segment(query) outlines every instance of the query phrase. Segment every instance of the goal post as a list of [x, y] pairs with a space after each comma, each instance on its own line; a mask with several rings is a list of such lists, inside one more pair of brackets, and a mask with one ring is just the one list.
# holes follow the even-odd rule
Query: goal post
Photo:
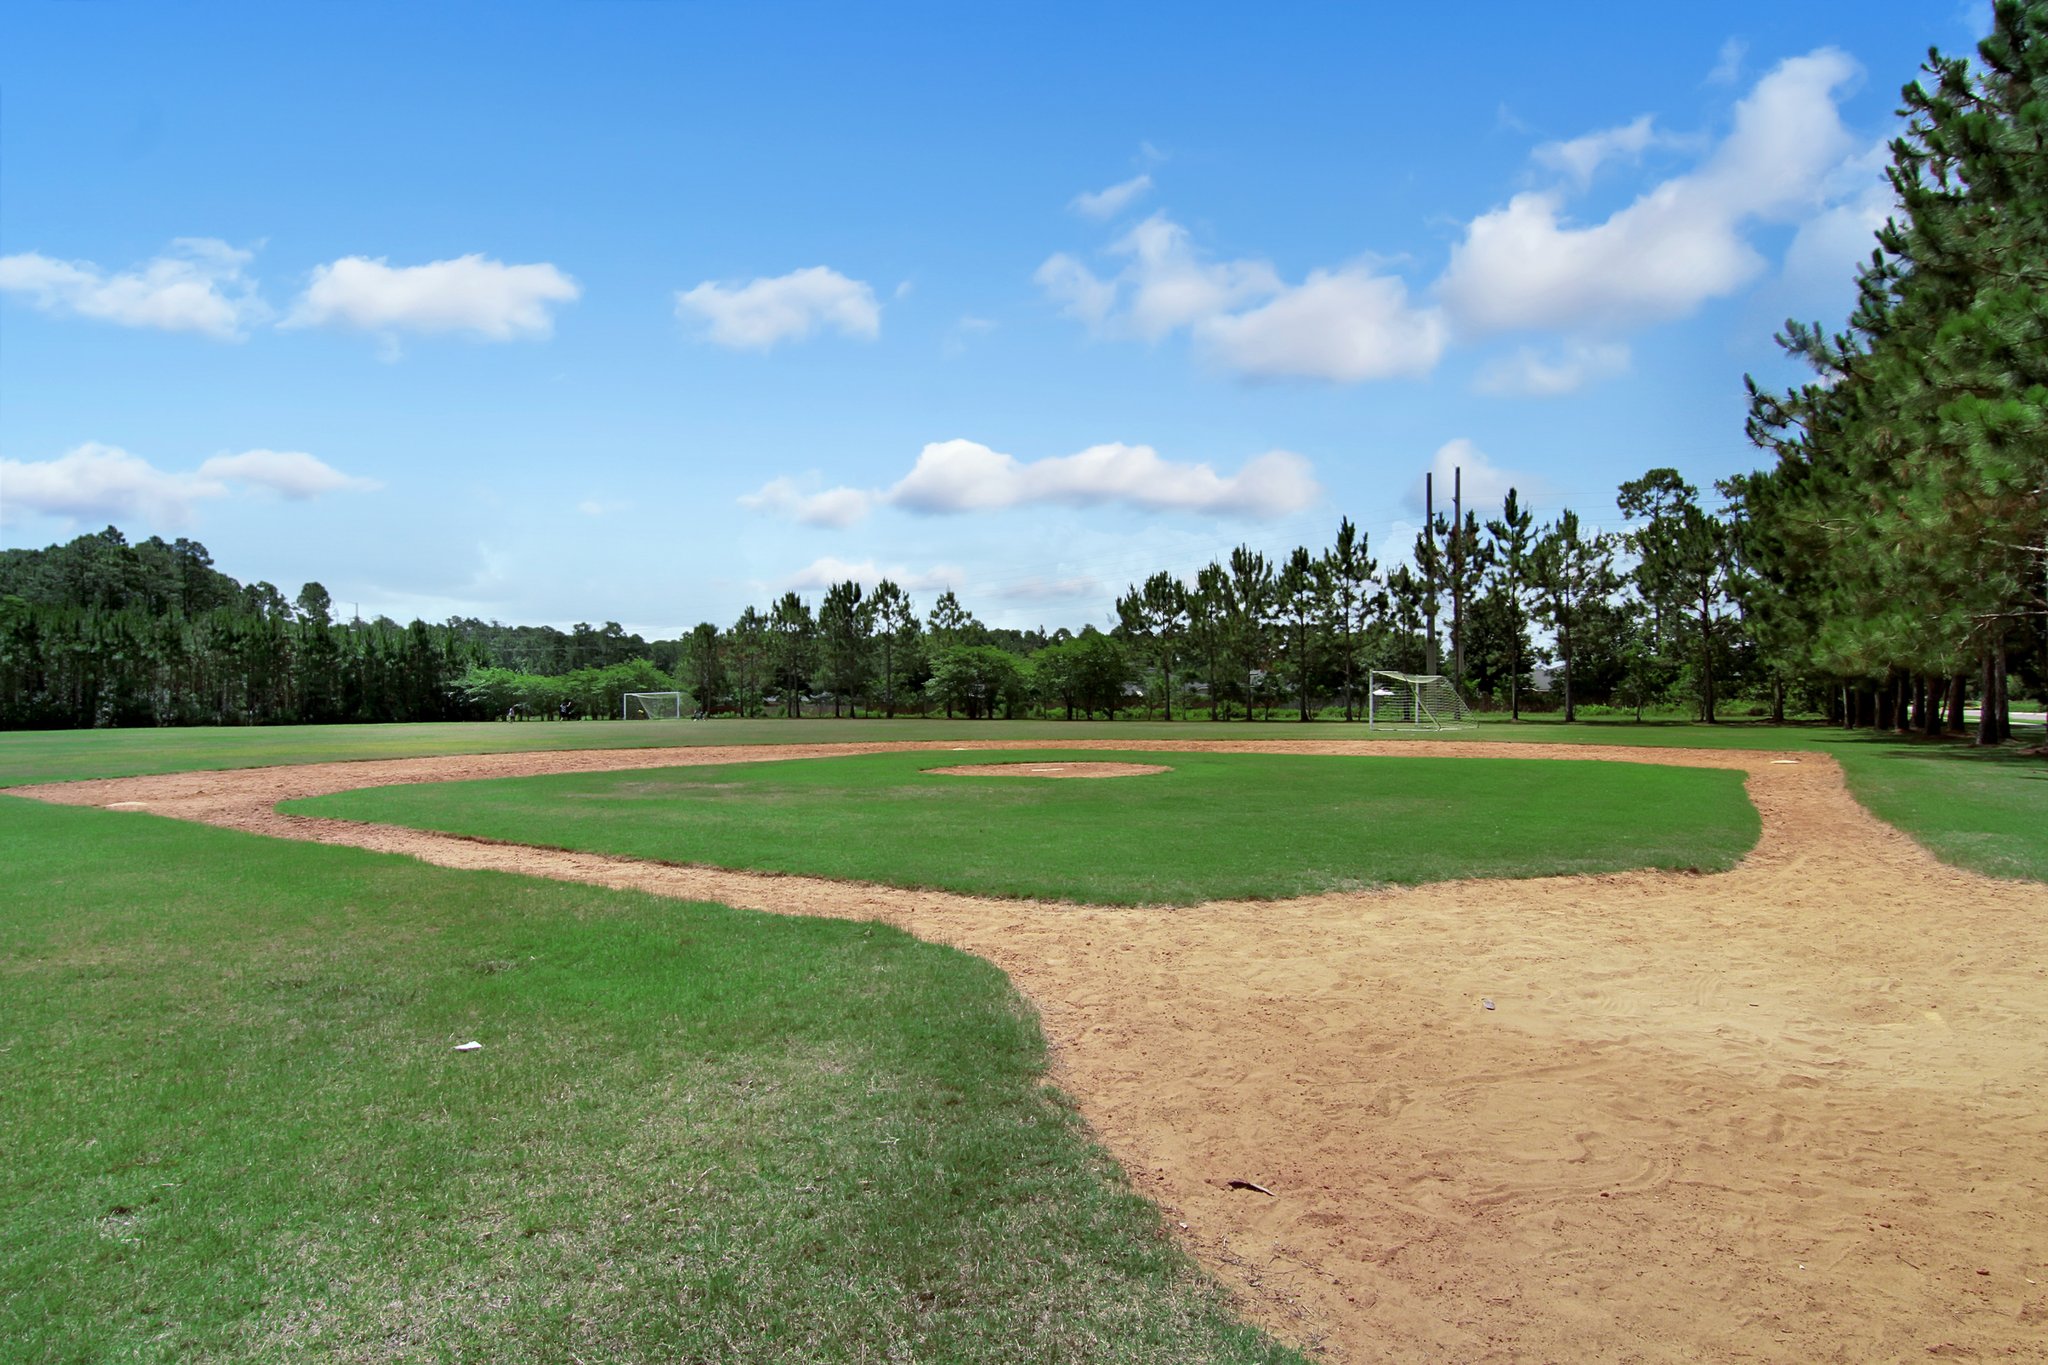
[[1439, 674], [1411, 674], [1373, 669], [1368, 676], [1368, 725], [1373, 728], [1417, 730], [1439, 730], [1470, 727], [1476, 723], [1452, 682]]
[[683, 712], [683, 693], [679, 691], [661, 691], [657, 692], [629, 692], [622, 695], [621, 719], [681, 719]]

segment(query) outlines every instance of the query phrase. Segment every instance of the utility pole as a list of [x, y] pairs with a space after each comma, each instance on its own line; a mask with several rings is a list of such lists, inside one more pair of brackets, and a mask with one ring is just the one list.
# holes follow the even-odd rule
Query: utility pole
[[1438, 671], [1437, 610], [1437, 559], [1433, 505], [1433, 471], [1425, 472], [1425, 537], [1427, 562], [1424, 566], [1425, 596], [1424, 604], [1427, 627], [1426, 658], [1425, 673], [1434, 674]]
[[1452, 606], [1452, 623], [1451, 627], [1454, 683], [1462, 694], [1464, 674], [1462, 644], [1462, 607], [1465, 588], [1465, 553], [1462, 513], [1461, 466], [1454, 466], [1453, 507], [1450, 543]]

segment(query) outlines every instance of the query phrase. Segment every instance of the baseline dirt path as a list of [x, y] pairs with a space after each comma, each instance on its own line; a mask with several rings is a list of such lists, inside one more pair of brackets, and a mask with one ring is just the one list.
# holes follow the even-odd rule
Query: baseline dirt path
[[1764, 821], [1760, 845], [1735, 871], [1462, 883], [1274, 902], [1143, 910], [1026, 903], [640, 863], [277, 814], [276, 801], [363, 786], [487, 776], [796, 758], [944, 745], [795, 746], [496, 755], [187, 774], [16, 789], [40, 800], [135, 808], [262, 833], [411, 854], [437, 864], [552, 876], [781, 912], [876, 918], [990, 958], [1035, 1002], [1057, 1054], [1057, 1080], [1202, 1261], [1240, 1292], [1247, 1315], [1333, 1361], [1843, 1361], [2048, 1358], [2048, 886], [1990, 880], [1945, 866], [1858, 807], [1824, 756], [1416, 742], [1110, 743], [1057, 747], [1597, 759], [1740, 768]]

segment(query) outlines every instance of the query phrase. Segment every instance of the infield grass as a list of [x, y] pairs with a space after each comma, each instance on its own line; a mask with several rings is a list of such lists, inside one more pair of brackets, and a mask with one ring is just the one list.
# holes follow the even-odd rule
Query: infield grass
[[1230, 1316], [1219, 1289], [1195, 1271], [1043, 1077], [1046, 1051], [1033, 1019], [994, 966], [879, 925], [776, 917], [248, 836], [159, 819], [0, 800], [9, 874], [0, 891], [0, 1338], [8, 1362], [477, 1361], [1300, 1361]]
[[[991, 895], [1110, 904], [1187, 904], [1222, 898], [1282, 898], [1371, 885], [1662, 868], [1725, 870], [1753, 845], [1761, 828], [1737, 772], [1596, 762], [1047, 750], [907, 753], [370, 788], [285, 804], [296, 813], [381, 822], [520, 843], [653, 859]], [[938, 775], [926, 768], [986, 762], [1023, 765], [1080, 760], [1170, 764], [1169, 772], [1104, 780]]]
[[[936, 740], [963, 746], [994, 739], [1060, 744], [1070, 738], [1283, 740], [1366, 737], [1365, 727], [1339, 723], [1057, 722], [906, 720], [718, 720], [703, 722], [464, 723], [159, 729], [0, 733], [0, 787], [84, 778], [342, 760], [560, 749]], [[1823, 726], [1739, 720], [1711, 727], [1667, 718], [1643, 724], [1620, 718], [1589, 718], [1570, 725], [1539, 714], [1517, 724], [1490, 715], [1464, 737], [1493, 741], [1818, 752], [1841, 763], [1853, 796], [1948, 862], [1992, 875], [2048, 881], [2048, 760], [2020, 756], [2014, 748], [1979, 751], [1962, 739], [1924, 740]], [[2040, 724], [2018, 726], [2024, 744], [2044, 741]], [[1374, 731], [1371, 738], [1404, 738]]]

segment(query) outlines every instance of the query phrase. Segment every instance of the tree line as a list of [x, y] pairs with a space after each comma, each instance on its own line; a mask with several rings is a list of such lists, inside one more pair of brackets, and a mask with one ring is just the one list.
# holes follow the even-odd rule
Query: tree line
[[2016, 674], [2036, 684], [2048, 595], [2048, 4], [2000, 0], [1975, 62], [1934, 52], [1902, 99], [1906, 130], [1890, 143], [1889, 179], [1899, 204], [1857, 277], [1857, 305], [1840, 332], [1790, 321], [1778, 341], [1815, 370], [1813, 381], [1781, 393], [1750, 383], [1750, 437], [1777, 458], [1773, 468], [1728, 480], [1749, 628], [1779, 670], [1815, 672], [1843, 679], [1843, 709], [1874, 724], [1933, 729], [1960, 720], [1966, 691], [1983, 698], [1977, 739], [1991, 744], [2010, 736], [2009, 687]]
[[511, 704], [501, 678], [515, 667], [548, 671], [528, 712], [612, 715], [621, 692], [675, 686], [655, 662], [661, 649], [609, 622], [601, 628], [507, 627], [460, 617], [441, 624], [338, 618], [329, 592], [315, 581], [289, 600], [268, 581], [244, 585], [215, 568], [206, 546], [190, 539], [130, 541], [114, 526], [47, 549], [0, 551], [0, 728], [458, 720], [503, 715]]

